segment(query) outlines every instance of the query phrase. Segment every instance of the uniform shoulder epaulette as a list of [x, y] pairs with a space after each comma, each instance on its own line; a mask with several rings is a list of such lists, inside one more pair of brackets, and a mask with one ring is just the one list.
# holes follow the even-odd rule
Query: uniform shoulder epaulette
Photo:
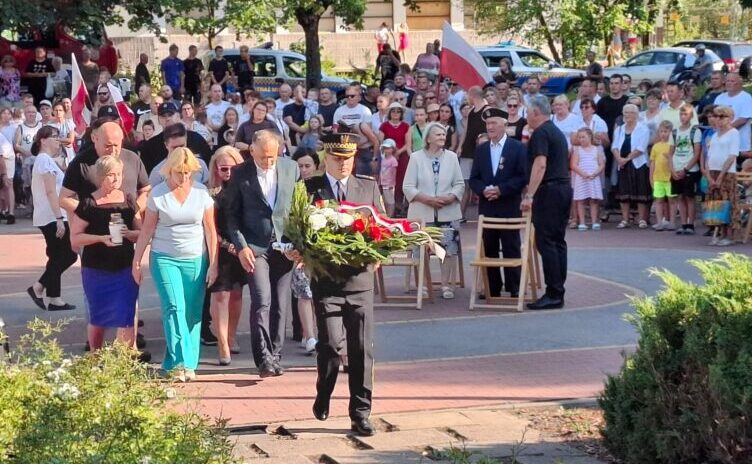
[[376, 179], [375, 177], [361, 174], [355, 174], [355, 177], [361, 179], [376, 181]]

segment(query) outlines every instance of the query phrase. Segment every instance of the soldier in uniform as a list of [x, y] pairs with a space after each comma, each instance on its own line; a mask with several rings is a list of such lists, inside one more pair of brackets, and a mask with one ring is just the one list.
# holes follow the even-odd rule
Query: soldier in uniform
[[[364, 270], [342, 266], [340, 271], [345, 280], [344, 284], [327, 278], [312, 279], [311, 285], [319, 335], [317, 363], [317, 395], [313, 407], [314, 416], [320, 420], [328, 419], [330, 399], [336, 383], [340, 364], [340, 356], [346, 348], [349, 366], [349, 389], [350, 393], [349, 412], [352, 430], [362, 436], [372, 436], [375, 431], [369, 421], [373, 384], [373, 286], [374, 282], [373, 269]], [[383, 202], [376, 181], [370, 177], [352, 174], [358, 145], [358, 135], [346, 133], [327, 134], [322, 140], [326, 157], [326, 171], [324, 175], [313, 177], [305, 181], [308, 192], [313, 195], [313, 200], [334, 200], [372, 206], [384, 214]]]

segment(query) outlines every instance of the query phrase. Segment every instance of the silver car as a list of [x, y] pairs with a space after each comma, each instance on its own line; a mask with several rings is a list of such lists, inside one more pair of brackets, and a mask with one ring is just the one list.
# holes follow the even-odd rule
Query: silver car
[[[675, 71], [677, 64], [683, 61], [685, 68], [691, 68], [695, 60], [695, 52], [694, 48], [678, 47], [669, 47], [650, 50], [639, 53], [620, 66], [604, 68], [604, 73], [606, 77], [616, 74], [628, 74], [631, 78], [632, 84], [635, 88], [643, 80], [654, 82], [662, 80], [668, 81]], [[722, 71], [725, 64], [720, 57], [710, 50], [704, 51], [713, 61], [713, 70]]]

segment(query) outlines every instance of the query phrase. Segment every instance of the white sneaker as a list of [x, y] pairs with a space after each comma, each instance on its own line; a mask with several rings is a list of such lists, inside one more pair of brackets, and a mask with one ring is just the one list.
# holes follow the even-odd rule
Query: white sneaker
[[733, 240], [726, 238], [722, 239], [717, 243], [717, 246], [721, 246], [724, 247], [733, 245], [735, 243]]
[[668, 221], [664, 221], [663, 224], [663, 230], [669, 231], [673, 231], [676, 230], [676, 227], [674, 223]]
[[454, 299], [454, 293], [452, 289], [448, 287], [443, 287], [442, 290], [442, 298], [447, 299]]
[[660, 222], [656, 222], [652, 227], [655, 231], [663, 231], [664, 229], [664, 222], [662, 221], [658, 221]]
[[717, 246], [719, 245], [720, 241], [717, 237], [713, 237], [709, 243], [707, 244], [710, 246]]
[[307, 353], [313, 353], [316, 349], [317, 339], [316, 339], [312, 337], [305, 341], [305, 349]]

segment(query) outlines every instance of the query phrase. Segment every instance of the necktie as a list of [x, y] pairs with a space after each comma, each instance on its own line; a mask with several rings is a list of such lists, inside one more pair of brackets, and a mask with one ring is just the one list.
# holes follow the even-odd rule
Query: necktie
[[345, 189], [344, 185], [341, 181], [337, 181], [337, 202], [341, 202], [345, 200]]

